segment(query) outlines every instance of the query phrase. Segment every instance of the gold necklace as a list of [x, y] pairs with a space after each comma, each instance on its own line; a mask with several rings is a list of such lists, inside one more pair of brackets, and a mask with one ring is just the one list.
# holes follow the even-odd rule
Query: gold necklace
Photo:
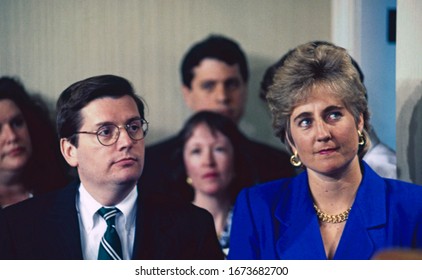
[[330, 215], [323, 212], [319, 209], [315, 203], [313, 205], [315, 209], [319, 220], [323, 222], [332, 223], [341, 223], [347, 220], [349, 215], [350, 210], [351, 212], [351, 207], [343, 212], [339, 214], [335, 215]]

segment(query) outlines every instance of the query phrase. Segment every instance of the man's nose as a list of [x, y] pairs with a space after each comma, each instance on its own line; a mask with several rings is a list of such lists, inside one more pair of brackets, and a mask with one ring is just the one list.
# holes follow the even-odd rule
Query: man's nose
[[220, 103], [227, 103], [229, 99], [229, 92], [224, 85], [218, 85], [215, 92], [216, 100]]

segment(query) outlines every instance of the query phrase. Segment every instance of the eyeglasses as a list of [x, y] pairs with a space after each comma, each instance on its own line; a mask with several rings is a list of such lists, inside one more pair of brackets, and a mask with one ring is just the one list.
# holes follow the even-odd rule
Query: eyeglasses
[[73, 134], [92, 134], [96, 135], [98, 140], [102, 145], [106, 146], [110, 146], [117, 142], [119, 138], [120, 134], [120, 129], [124, 127], [127, 132], [129, 136], [132, 140], [138, 141], [142, 139], [146, 136], [148, 129], [148, 124], [149, 124], [146, 120], [142, 119], [136, 119], [124, 125], [120, 126], [113, 124], [107, 124], [100, 126], [98, 130], [90, 132], [88, 131], [78, 131]]

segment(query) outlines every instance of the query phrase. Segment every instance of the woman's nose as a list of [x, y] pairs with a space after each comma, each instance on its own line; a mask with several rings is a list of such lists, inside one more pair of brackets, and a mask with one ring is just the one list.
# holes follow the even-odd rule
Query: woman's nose
[[210, 166], [214, 165], [215, 161], [213, 153], [211, 149], [208, 149], [204, 154], [203, 161], [204, 165], [209, 166]]
[[323, 121], [318, 121], [317, 124], [316, 128], [317, 138], [318, 141], [326, 141], [330, 139], [331, 137], [330, 131], [328, 125]]
[[17, 134], [15, 130], [8, 124], [7, 124], [3, 126], [1, 130], [1, 138], [5, 139], [6, 142], [12, 142], [16, 140], [17, 138]]

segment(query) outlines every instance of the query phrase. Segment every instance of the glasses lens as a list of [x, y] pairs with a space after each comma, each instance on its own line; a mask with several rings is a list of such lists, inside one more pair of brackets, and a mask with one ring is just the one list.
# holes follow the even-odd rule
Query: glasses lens
[[126, 129], [130, 137], [135, 140], [140, 140], [144, 138], [146, 133], [147, 128], [147, 124], [146, 121], [142, 120], [135, 120], [130, 123], [126, 125]]
[[97, 136], [100, 143], [107, 146], [115, 143], [118, 137], [119, 132], [119, 128], [116, 126], [112, 124], [107, 124], [109, 125], [104, 125], [99, 128], [97, 132]]

